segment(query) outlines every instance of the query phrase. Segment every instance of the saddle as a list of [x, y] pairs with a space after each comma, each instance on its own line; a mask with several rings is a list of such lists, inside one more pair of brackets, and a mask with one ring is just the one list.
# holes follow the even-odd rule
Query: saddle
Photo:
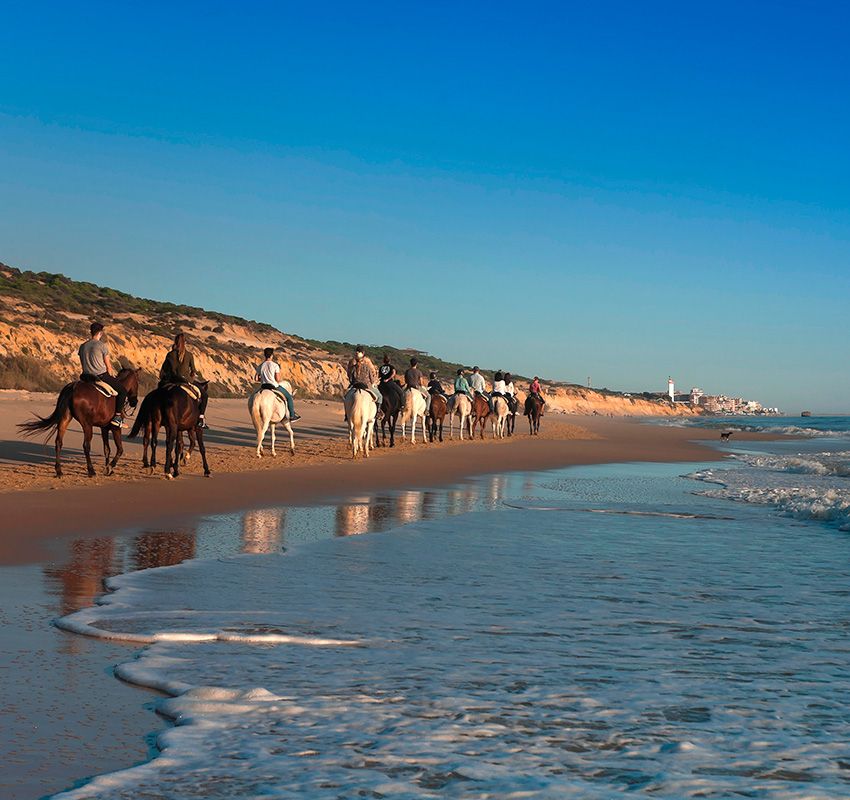
[[162, 388], [169, 390], [175, 388], [179, 388], [187, 394], [192, 399], [196, 401], [200, 401], [202, 394], [201, 390], [196, 386], [193, 383], [171, 383], [165, 384]]
[[102, 380], [100, 380], [94, 375], [85, 373], [80, 376], [80, 381], [87, 383], [92, 384], [97, 391], [105, 397], [109, 398], [118, 396], [118, 392], [109, 384]]
[[270, 384], [264, 384], [260, 387], [260, 391], [270, 391], [274, 393], [276, 397], [285, 403], [287, 402], [286, 398], [282, 391], [277, 387]]

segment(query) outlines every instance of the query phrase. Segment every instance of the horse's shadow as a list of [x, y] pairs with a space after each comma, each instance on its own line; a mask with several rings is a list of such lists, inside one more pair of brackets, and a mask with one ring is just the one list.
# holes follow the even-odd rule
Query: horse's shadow
[[[32, 464], [42, 464], [47, 459], [52, 459], [55, 451], [53, 442], [43, 443], [35, 441], [2, 440], [0, 444], [0, 463], [17, 464], [25, 463]], [[81, 447], [66, 447], [64, 452], [74, 454], [82, 454]]]

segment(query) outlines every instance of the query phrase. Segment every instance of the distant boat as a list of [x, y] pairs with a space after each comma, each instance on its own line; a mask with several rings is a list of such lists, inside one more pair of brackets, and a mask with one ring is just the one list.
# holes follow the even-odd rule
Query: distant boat
[[812, 412], [810, 411], [802, 411], [801, 413], [801, 417], [810, 417], [812, 416]]

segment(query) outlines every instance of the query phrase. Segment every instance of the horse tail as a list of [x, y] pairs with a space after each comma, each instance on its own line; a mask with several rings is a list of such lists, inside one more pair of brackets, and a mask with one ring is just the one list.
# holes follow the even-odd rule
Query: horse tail
[[24, 436], [32, 436], [45, 430], [48, 437], [57, 430], [60, 423], [69, 410], [75, 383], [69, 383], [60, 392], [54, 411], [48, 417], [41, 417], [37, 415], [35, 419], [17, 425]]
[[128, 435], [130, 439], [135, 438], [143, 428], [150, 420], [150, 410], [154, 400], [154, 392], [150, 392], [144, 398], [137, 414], [132, 428]]

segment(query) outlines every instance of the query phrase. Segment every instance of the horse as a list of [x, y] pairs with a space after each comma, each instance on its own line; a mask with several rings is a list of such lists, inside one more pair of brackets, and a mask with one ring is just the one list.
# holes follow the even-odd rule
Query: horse
[[[504, 438], [506, 434], [506, 427], [510, 411], [508, 402], [506, 398], [499, 395], [493, 397], [493, 410], [491, 423], [492, 423], [493, 438]], [[483, 435], [483, 425], [482, 427], [482, 437]]]
[[[259, 389], [250, 396], [248, 400], [249, 411], [257, 436], [256, 454], [258, 458], [262, 458], [263, 440], [266, 432], [270, 427], [271, 439], [271, 456], [276, 457], [275, 442], [275, 429], [277, 424], [282, 422], [289, 435], [291, 455], [295, 453], [294, 437], [288, 407], [285, 398], [270, 389]], [[292, 393], [292, 389], [288, 382], [283, 381], [285, 388]]]
[[[48, 438], [55, 429], [55, 473], [57, 478], [62, 478], [61, 455], [64, 436], [72, 419], [77, 419], [83, 430], [83, 449], [86, 460], [88, 477], [97, 475], [91, 458], [91, 442], [94, 428], [101, 428], [104, 440], [105, 475], [111, 475], [123, 452], [121, 429], [110, 424], [115, 414], [122, 410], [116, 408], [115, 396], [106, 397], [96, 387], [93, 381], [78, 380], [68, 384], [60, 391], [54, 411], [47, 417], [40, 417], [17, 425], [26, 437], [46, 430]], [[140, 369], [125, 368], [118, 373], [117, 378], [127, 391], [128, 404], [133, 408], [137, 406]], [[110, 427], [116, 446], [116, 455], [109, 461], [108, 438]]]
[[406, 432], [406, 424], [409, 419], [412, 425], [411, 436], [411, 444], [415, 444], [415, 433], [418, 420], [421, 416], [422, 432], [423, 441], [426, 441], [426, 426], [425, 422], [428, 404], [424, 396], [420, 390], [408, 386], [404, 393], [404, 403], [401, 414], [402, 434], [402, 438], [405, 438]]
[[509, 403], [509, 409], [506, 421], [505, 431], [506, 435], [510, 437], [514, 434], [516, 421], [517, 411], [519, 403], [516, 396], [511, 396]]
[[475, 435], [476, 426], [480, 425], [480, 438], [484, 439], [484, 429], [486, 421], [491, 412], [488, 400], [480, 394], [476, 394], [472, 403], [472, 418], [470, 435], [473, 439]]
[[540, 421], [542, 415], [544, 403], [540, 398], [532, 394], [525, 399], [524, 413], [528, 418], [529, 423], [530, 435], [539, 435]]
[[464, 429], [468, 430], [470, 437], [471, 433], [470, 421], [472, 413], [472, 400], [464, 393], [456, 393], [449, 398], [450, 438], [453, 439], [453, 421], [455, 416], [459, 417], [460, 423], [460, 439], [463, 441]]
[[443, 430], [444, 420], [448, 410], [448, 400], [443, 394], [434, 394], [432, 397], [430, 407], [428, 414], [429, 422], [429, 436], [432, 443], [437, 435], [441, 443], [443, 440]]
[[377, 411], [377, 404], [371, 392], [361, 384], [355, 384], [353, 390], [349, 390], [344, 396], [344, 404], [346, 417], [349, 425], [349, 436], [353, 458], [357, 457], [358, 453], [362, 451], [364, 457], [368, 458]]
[[399, 415], [401, 413], [403, 405], [403, 396], [399, 398], [399, 394], [384, 383], [380, 383], [379, 387], [382, 397], [381, 409], [382, 414], [381, 419], [381, 438], [378, 437], [376, 428], [375, 440], [376, 446], [386, 446], [386, 439], [387, 425], [389, 428], [390, 442], [389, 446], [394, 448], [394, 436]]
[[[160, 427], [164, 427], [166, 434], [166, 453], [164, 471], [169, 480], [179, 476], [179, 464], [189, 460], [183, 457], [183, 445], [182, 432], [187, 432], [190, 440], [190, 451], [196, 440], [201, 456], [205, 478], [212, 475], [207, 460], [202, 428], [197, 427], [199, 415], [199, 400], [182, 387], [191, 386], [203, 393], [207, 391], [207, 382], [199, 384], [170, 384], [154, 389], [145, 398], [128, 438], [134, 438], [144, 427], [143, 465], [153, 471], [156, 465], [156, 454], [157, 440]], [[151, 449], [151, 462], [147, 463], [147, 452], [149, 444]]]

